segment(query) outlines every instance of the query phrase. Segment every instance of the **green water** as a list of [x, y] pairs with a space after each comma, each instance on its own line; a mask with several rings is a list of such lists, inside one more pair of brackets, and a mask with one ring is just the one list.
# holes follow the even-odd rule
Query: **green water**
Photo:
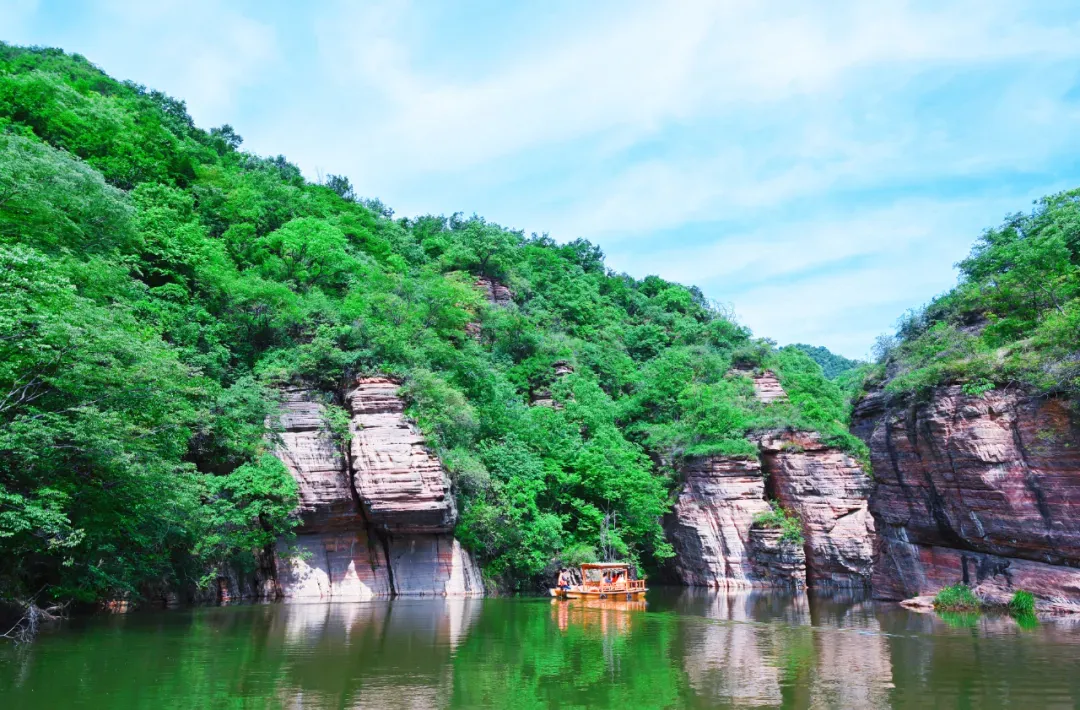
[[137, 613], [72, 620], [23, 649], [0, 648], [0, 708], [499, 708], [808, 707], [1073, 708], [1080, 703], [1080, 626], [1064, 621], [1024, 629], [1006, 617], [935, 617], [848, 596], [825, 597], [712, 594], [652, 591], [647, 610], [586, 606], [544, 599], [410, 600], [328, 604], [280, 604]]

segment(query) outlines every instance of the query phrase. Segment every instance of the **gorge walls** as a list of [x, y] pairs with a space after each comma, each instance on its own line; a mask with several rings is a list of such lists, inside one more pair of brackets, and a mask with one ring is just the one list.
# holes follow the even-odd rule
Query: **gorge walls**
[[679, 577], [686, 585], [720, 588], [750, 586], [765, 579], [749, 560], [750, 532], [755, 516], [768, 512], [770, 508], [765, 496], [764, 482], [759, 461], [714, 457], [704, 457], [689, 460], [683, 468], [684, 484], [667, 526], [668, 536], [676, 550], [675, 567]]
[[876, 484], [870, 503], [878, 534], [873, 579], [874, 596], [893, 600], [934, 593], [944, 586], [964, 581], [990, 601], [1006, 602], [1017, 588], [1035, 593], [1040, 608], [1072, 608], [1080, 597], [1080, 434], [1065, 402], [1052, 398], [1035, 398], [1016, 391], [991, 391], [979, 396], [966, 395], [958, 386], [937, 388], [925, 401], [889, 404], [881, 391], [870, 394], [857, 405], [852, 428], [870, 445]]
[[781, 432], [762, 436], [759, 444], [770, 497], [799, 518], [803, 526], [809, 583], [845, 587], [864, 586], [870, 578], [872, 565], [874, 522], [867, 508], [872, 482], [855, 459], [843, 452], [823, 444], [818, 434], [806, 432]]
[[281, 445], [276, 453], [299, 484], [301, 526], [292, 545], [279, 544], [277, 552], [277, 580], [282, 597], [360, 599], [396, 595], [481, 595], [482, 584], [478, 567], [452, 534], [457, 515], [446, 474], [438, 459], [424, 446], [422, 434], [404, 417], [404, 404], [397, 394], [398, 384], [387, 378], [364, 378], [344, 397], [350, 417], [348, 457], [330, 432], [324, 405], [315, 394], [299, 388], [284, 392], [281, 420]]
[[[777, 431], [758, 436], [759, 457], [753, 459], [713, 456], [688, 459], [682, 467], [683, 487], [665, 527], [676, 552], [674, 567], [678, 578], [686, 585], [720, 588], [756, 586], [804, 586], [863, 587], [869, 583], [872, 564], [874, 523], [867, 509], [872, 482], [853, 458], [822, 443], [818, 435], [806, 432]], [[800, 544], [782, 540], [781, 530], [755, 525], [755, 518], [771, 510], [771, 500], [800, 520], [804, 542]], [[756, 397], [765, 405], [788, 399], [777, 377], [769, 371], [753, 377]]]

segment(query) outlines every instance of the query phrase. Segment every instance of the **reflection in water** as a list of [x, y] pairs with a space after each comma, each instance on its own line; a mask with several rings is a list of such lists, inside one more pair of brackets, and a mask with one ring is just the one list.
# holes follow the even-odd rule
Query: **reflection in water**
[[1080, 632], [1073, 621], [1045, 622], [1028, 629], [1005, 617], [941, 618], [872, 602], [856, 594], [821, 596], [657, 590], [646, 604], [593, 600], [553, 602], [549, 599], [417, 599], [350, 603], [274, 605], [211, 608], [75, 620], [22, 652], [0, 647], [0, 695], [6, 708], [145, 708], [240, 707], [324, 708], [787, 707], [1074, 707], [1080, 695]]
[[613, 633], [624, 634], [630, 630], [631, 613], [646, 611], [648, 604], [644, 601], [623, 601], [592, 599], [564, 600], [552, 599], [552, 617], [561, 631], [567, 632], [572, 624], [584, 628], [591, 626], [598, 626], [602, 635]]

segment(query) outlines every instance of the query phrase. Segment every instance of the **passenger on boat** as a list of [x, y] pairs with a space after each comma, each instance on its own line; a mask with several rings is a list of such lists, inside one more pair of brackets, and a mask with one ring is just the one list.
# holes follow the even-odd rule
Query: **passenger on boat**
[[559, 572], [557, 583], [558, 588], [565, 591], [570, 589], [570, 576], [566, 568], [562, 568]]

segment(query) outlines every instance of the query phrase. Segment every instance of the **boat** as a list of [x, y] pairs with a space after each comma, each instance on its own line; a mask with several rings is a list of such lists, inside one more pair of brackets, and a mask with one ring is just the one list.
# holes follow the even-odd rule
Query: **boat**
[[580, 566], [582, 583], [564, 588], [555, 587], [549, 590], [552, 597], [559, 599], [588, 599], [638, 601], [643, 601], [648, 590], [645, 584], [645, 579], [630, 579], [630, 564], [613, 562], [611, 563], [587, 563]]

